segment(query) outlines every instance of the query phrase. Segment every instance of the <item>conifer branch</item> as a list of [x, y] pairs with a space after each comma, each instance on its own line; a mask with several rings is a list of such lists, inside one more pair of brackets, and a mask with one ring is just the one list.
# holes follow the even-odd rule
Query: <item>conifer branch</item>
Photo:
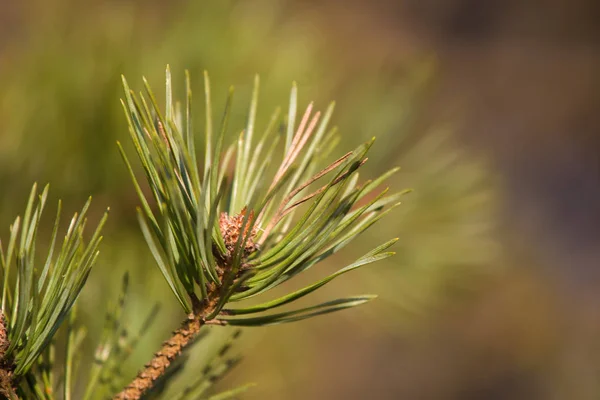
[[[251, 306], [233, 307], [229, 305], [267, 292], [337, 252], [399, 204], [400, 193], [390, 194], [387, 189], [371, 195], [395, 170], [363, 185], [358, 185], [358, 170], [365, 164], [372, 139], [323, 168], [317, 168], [332, 150], [332, 135], [325, 135], [333, 108], [332, 104], [322, 116], [309, 104], [296, 130], [297, 88], [292, 87], [284, 148], [276, 171], [270, 179], [267, 167], [275, 157], [274, 146], [265, 152], [265, 142], [277, 143], [274, 120], [270, 122], [258, 144], [253, 143], [257, 109], [259, 79], [256, 77], [246, 125], [236, 143], [228, 147], [223, 144], [228, 131], [233, 89], [230, 90], [221, 125], [216, 134], [213, 130], [210, 81], [204, 73], [206, 111], [204, 161], [197, 162], [191, 110], [191, 84], [186, 73], [186, 104], [182, 107], [174, 103], [170, 70], [166, 68], [166, 103], [163, 111], [145, 79], [145, 94], [135, 95], [124, 78], [125, 98], [122, 102], [129, 126], [130, 135], [153, 198], [148, 200], [123, 149], [119, 147], [141, 202], [138, 214], [141, 230], [164, 278], [188, 317], [125, 389], [115, 396], [113, 400], [138, 399], [151, 389], [198, 333], [203, 325], [261, 326], [295, 321], [356, 306], [371, 300], [376, 296], [368, 295], [347, 297], [304, 308], [276, 313], [265, 313], [308, 295], [344, 273], [393, 255], [386, 251], [397, 239], [384, 243], [349, 265], [311, 285], [281, 297]], [[230, 158], [235, 160], [234, 176], [227, 176]], [[291, 218], [296, 211], [304, 213], [295, 221]], [[327, 181], [314, 185], [328, 175]]]
[[[48, 194], [48, 186], [39, 194], [34, 183], [23, 217], [17, 217], [11, 226], [8, 244], [5, 250], [0, 241], [0, 270], [2, 274], [2, 304], [0, 316], [0, 394], [11, 400], [19, 396], [30, 399], [27, 389], [35, 393], [42, 391], [29, 372], [37, 367], [52, 344], [54, 335], [71, 313], [76, 301], [99, 254], [98, 247], [102, 239], [100, 233], [108, 215], [108, 210], [103, 216], [88, 241], [84, 240], [84, 230], [87, 223], [87, 212], [90, 206], [91, 197], [80, 211], [73, 216], [60, 247], [56, 249], [62, 203], [59, 201], [50, 245], [44, 262], [39, 264], [40, 258], [36, 253], [37, 234]], [[70, 363], [65, 361], [65, 380], [70, 372]], [[20, 382], [26, 382], [27, 390], [21, 387]], [[65, 386], [66, 397], [70, 389]]]

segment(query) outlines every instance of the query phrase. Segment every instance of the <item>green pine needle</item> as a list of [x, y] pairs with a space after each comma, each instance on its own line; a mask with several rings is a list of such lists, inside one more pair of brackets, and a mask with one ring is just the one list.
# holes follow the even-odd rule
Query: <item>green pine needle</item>
[[[279, 111], [275, 111], [261, 135], [257, 125], [259, 78], [255, 79], [245, 128], [234, 143], [227, 145], [233, 90], [230, 89], [220, 128], [214, 136], [210, 80], [204, 73], [205, 126], [204, 131], [204, 162], [197, 162], [191, 111], [192, 95], [190, 79], [186, 71], [186, 113], [182, 115], [175, 106], [170, 70], [166, 67], [166, 112], [161, 112], [148, 83], [144, 78], [145, 93], [137, 96], [129, 88], [127, 81], [123, 78], [125, 93], [124, 107], [132, 140], [150, 189], [151, 200], [141, 189], [128, 158], [119, 146], [141, 202], [138, 215], [143, 234], [165, 280], [186, 313], [193, 313], [208, 321], [213, 319], [222, 324], [253, 326], [293, 321], [358, 305], [374, 298], [370, 296], [341, 299], [294, 311], [264, 315], [267, 311], [293, 302], [317, 290], [340, 275], [394, 254], [384, 251], [397, 240], [389, 241], [331, 275], [292, 293], [251, 307], [229, 308], [227, 304], [263, 294], [337, 252], [399, 204], [399, 197], [408, 192], [390, 193], [387, 188], [378, 189], [398, 168], [360, 186], [358, 173], [374, 140], [370, 140], [323, 168], [319, 166], [339, 141], [337, 130], [328, 128], [334, 109], [333, 102], [322, 116], [309, 105], [297, 126], [298, 88], [293, 84], [284, 128], [283, 147], [279, 146], [275, 127], [282, 123]], [[228, 169], [231, 161], [235, 163], [233, 171]]]
[[[89, 240], [83, 238], [91, 197], [86, 203], [80, 213], [76, 213], [71, 220], [61, 247], [56, 251], [56, 240], [58, 235], [61, 207], [59, 202], [49, 249], [43, 264], [39, 265], [36, 253], [36, 239], [49, 188], [47, 185], [39, 196], [37, 187], [34, 183], [23, 218], [17, 217], [10, 230], [10, 235], [6, 252], [0, 243], [0, 255], [3, 278], [2, 289], [2, 312], [7, 322], [9, 346], [4, 354], [4, 359], [13, 363], [15, 376], [24, 376], [47, 349], [60, 325], [69, 315], [98, 255], [98, 247], [101, 240], [100, 232], [108, 216], [107, 209]], [[66, 378], [70, 376], [73, 363], [73, 349], [81, 333], [69, 327], [69, 339]], [[65, 397], [69, 397], [69, 382], [65, 383]]]

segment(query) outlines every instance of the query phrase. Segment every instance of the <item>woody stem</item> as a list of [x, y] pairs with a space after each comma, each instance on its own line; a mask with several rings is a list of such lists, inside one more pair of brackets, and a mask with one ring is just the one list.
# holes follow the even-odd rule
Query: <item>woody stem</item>
[[199, 313], [191, 314], [182, 323], [180, 328], [173, 332], [171, 338], [164, 342], [160, 350], [156, 352], [152, 360], [139, 372], [134, 380], [124, 389], [118, 394], [113, 397], [113, 400], [136, 400], [141, 398], [155, 383], [166, 371], [170, 364], [179, 356], [181, 352], [193, 339], [198, 333], [205, 322]]
[[6, 359], [6, 352], [9, 347], [9, 344], [6, 319], [2, 311], [0, 311], [0, 394], [5, 398], [13, 400], [18, 398], [13, 386], [14, 374], [13, 376], [14, 365], [11, 361]]

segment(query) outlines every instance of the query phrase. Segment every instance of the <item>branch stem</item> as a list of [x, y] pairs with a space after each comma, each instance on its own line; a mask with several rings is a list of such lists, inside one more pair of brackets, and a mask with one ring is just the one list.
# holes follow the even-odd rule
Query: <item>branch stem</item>
[[153, 358], [138, 374], [130, 384], [118, 394], [113, 397], [113, 400], [136, 400], [141, 398], [155, 383], [166, 371], [169, 366], [181, 353], [186, 346], [191, 343], [194, 338], [199, 332], [204, 322], [202, 314], [190, 314], [182, 324], [180, 328], [173, 332], [171, 338], [164, 342], [160, 350], [156, 352]]
[[0, 394], [6, 398], [11, 400], [18, 399], [13, 387], [14, 383], [13, 384], [14, 375], [13, 377], [14, 364], [10, 361], [6, 359], [6, 353], [10, 344], [8, 338], [7, 322], [4, 313], [0, 310]]

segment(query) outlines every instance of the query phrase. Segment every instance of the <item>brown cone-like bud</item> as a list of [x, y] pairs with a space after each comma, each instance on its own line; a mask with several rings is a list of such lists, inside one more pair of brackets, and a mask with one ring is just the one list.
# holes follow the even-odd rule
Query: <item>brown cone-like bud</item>
[[[246, 206], [240, 213], [234, 216], [229, 216], [227, 213], [223, 212], [220, 217], [220, 229], [228, 252], [227, 256], [228, 258], [232, 256], [237, 242], [241, 233], [244, 220], [247, 210]], [[257, 233], [257, 227], [254, 226], [245, 243], [243, 259], [258, 249], [254, 239]], [[248, 218], [248, 221], [244, 230], [244, 235], [248, 235], [249, 228], [254, 219], [254, 212], [251, 211]]]

